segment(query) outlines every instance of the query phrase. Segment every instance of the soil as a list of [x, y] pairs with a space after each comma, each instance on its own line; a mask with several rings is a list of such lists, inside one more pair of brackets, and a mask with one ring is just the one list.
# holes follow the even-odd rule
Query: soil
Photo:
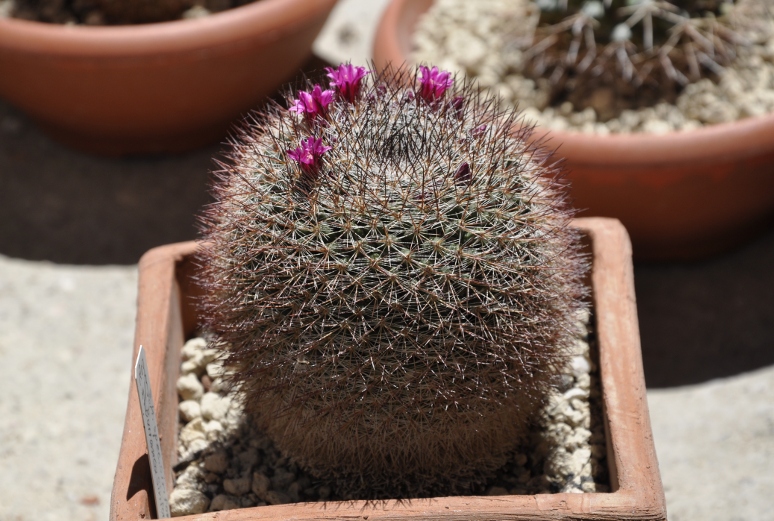
[[0, 0], [0, 12], [6, 12], [10, 17], [47, 23], [75, 25], [121, 25], [158, 22], [201, 17], [254, 2], [255, 0]]

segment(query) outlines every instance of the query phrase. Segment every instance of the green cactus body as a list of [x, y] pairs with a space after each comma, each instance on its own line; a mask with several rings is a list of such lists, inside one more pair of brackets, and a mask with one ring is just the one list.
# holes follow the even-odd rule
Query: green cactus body
[[343, 81], [334, 90], [310, 89], [288, 110], [275, 105], [243, 129], [214, 185], [215, 202], [204, 215], [203, 283], [209, 291], [204, 302], [208, 327], [222, 344], [233, 383], [238, 386], [246, 406], [283, 452], [318, 476], [336, 479], [345, 497], [407, 497], [465, 491], [501, 466], [525, 433], [576, 330], [575, 316], [584, 305], [582, 279], [586, 267], [555, 170], [548, 166], [549, 155], [526, 141], [531, 129], [521, 128], [518, 116], [468, 86], [453, 86], [449, 74], [432, 69], [377, 73], [343, 65], [358, 78], [355, 88]]
[[[737, 55], [737, 47], [746, 43], [745, 39], [735, 31], [734, 0], [535, 0], [539, 13], [534, 34], [526, 47], [524, 73], [534, 77], [548, 77], [553, 85], [555, 98], [565, 97], [577, 103], [588, 96], [588, 92], [601, 86], [612, 87], [619, 97], [637, 98], [637, 105], [646, 106], [664, 99], [673, 101], [683, 86], [705, 77], [715, 78]], [[755, 4], [758, 0], [747, 0], [747, 4]]]

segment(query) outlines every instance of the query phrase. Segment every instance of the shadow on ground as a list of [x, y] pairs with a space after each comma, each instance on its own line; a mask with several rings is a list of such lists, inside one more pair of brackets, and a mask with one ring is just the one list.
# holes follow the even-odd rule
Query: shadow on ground
[[[189, 153], [173, 156], [130, 158], [105, 158], [90, 156], [71, 150], [48, 139], [21, 113], [0, 99], [0, 254], [18, 258], [70, 264], [135, 264], [144, 252], [157, 245], [194, 239], [196, 235], [195, 216], [209, 200], [207, 188], [209, 172], [216, 167], [213, 159], [225, 151], [225, 146], [215, 145]], [[315, 78], [328, 63], [314, 56], [302, 69]], [[295, 84], [301, 80], [302, 73], [290, 82]]]
[[774, 365], [774, 231], [770, 230], [766, 235], [738, 250], [702, 263], [682, 265], [644, 265], [635, 267], [635, 282], [647, 387], [668, 387], [695, 383]]
[[[157, 245], [193, 239], [196, 235], [195, 214], [208, 202], [207, 177], [222, 147], [214, 146], [179, 156], [114, 159], [92, 157], [72, 151], [49, 140], [24, 116], [0, 100], [0, 254], [28, 260], [43, 260], [68, 264], [134, 264], [145, 251]], [[636, 286], [646, 379], [649, 387], [668, 387], [696, 383], [774, 364], [774, 230], [738, 251], [703, 263], [687, 265], [645, 265], [636, 267]], [[315, 59], [304, 70], [318, 70], [327, 64]]]

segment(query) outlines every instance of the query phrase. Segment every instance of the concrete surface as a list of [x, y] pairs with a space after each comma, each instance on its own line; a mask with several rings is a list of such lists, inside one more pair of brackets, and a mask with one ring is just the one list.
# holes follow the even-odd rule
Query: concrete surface
[[[137, 260], [151, 246], [195, 238], [195, 212], [207, 202], [206, 179], [218, 146], [175, 157], [109, 159], [86, 156], [51, 142], [23, 115], [0, 100], [0, 426], [0, 521], [106, 520], [130, 378]], [[774, 285], [774, 229], [740, 250], [700, 264], [636, 266], [635, 277], [651, 417], [671, 521], [774, 521]], [[318, 56], [333, 64], [349, 57], [362, 64], [369, 55], [373, 27], [385, 0], [342, 0], [314, 49]], [[325, 65], [318, 58], [308, 69]]]
[[24, 261], [1, 257], [0, 263], [0, 430], [0, 521], [29, 521], [106, 520], [129, 389], [137, 278], [135, 266], [73, 266], [55, 265], [45, 261]]

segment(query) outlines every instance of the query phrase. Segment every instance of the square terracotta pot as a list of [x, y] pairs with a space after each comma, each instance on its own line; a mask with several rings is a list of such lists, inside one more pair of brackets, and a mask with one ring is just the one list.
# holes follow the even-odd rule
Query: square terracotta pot
[[[665, 501], [650, 427], [641, 357], [629, 237], [618, 220], [604, 218], [575, 219], [574, 225], [584, 233], [593, 255], [591, 281], [598, 347], [611, 492], [575, 494], [566, 493], [486, 497], [467, 496], [380, 502], [314, 502], [230, 510], [180, 518], [191, 521], [291, 520], [367, 519], [371, 521], [404, 520], [592, 520], [666, 520]], [[196, 247], [194, 241], [155, 248], [144, 255], [140, 262], [139, 292], [134, 357], [140, 344], [145, 347], [159, 425], [163, 457], [167, 465], [167, 485], [170, 492], [173, 481], [171, 467], [176, 462], [177, 402], [176, 388], [182, 344], [197, 328], [197, 316], [193, 298], [198, 292], [194, 282], [195, 268], [191, 260]], [[155, 518], [151, 479], [137, 393], [132, 379], [122, 443], [111, 501], [111, 521], [119, 521]]]

